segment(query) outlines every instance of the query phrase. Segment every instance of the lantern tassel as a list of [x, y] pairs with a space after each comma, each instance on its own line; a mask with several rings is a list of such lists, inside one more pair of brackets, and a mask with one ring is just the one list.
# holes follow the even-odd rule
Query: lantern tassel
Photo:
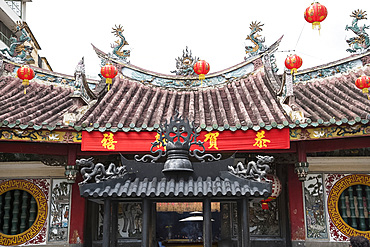
[[24, 79], [22, 82], [22, 84], [24, 87], [24, 94], [26, 94], [26, 86], [30, 85], [29, 84], [29, 80], [28, 79]]
[[291, 73], [293, 76], [295, 81], [296, 77], [295, 79], [295, 73], [297, 73], [297, 69], [296, 68], [292, 68], [294, 69], [291, 69]]
[[321, 24], [320, 22], [313, 22], [312, 25], [312, 29], [318, 29], [319, 33], [320, 36]]
[[367, 88], [363, 88], [362, 91], [365, 95], [366, 94], [368, 99], [370, 99], [369, 96], [368, 92], [369, 94], [369, 89]]
[[201, 85], [202, 87], [202, 83], [205, 78], [205, 74], [199, 74], [199, 80], [201, 81]]
[[106, 80], [106, 84], [108, 84], [108, 92], [110, 90], [110, 86], [112, 83], [112, 78], [107, 78]]

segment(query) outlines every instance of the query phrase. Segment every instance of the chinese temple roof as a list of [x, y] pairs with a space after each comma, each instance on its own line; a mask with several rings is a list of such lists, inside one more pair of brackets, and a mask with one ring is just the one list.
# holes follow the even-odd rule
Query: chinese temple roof
[[248, 76], [217, 87], [206, 87], [190, 90], [176, 90], [160, 87], [155, 87], [125, 78], [116, 78], [112, 87], [97, 104], [90, 108], [77, 124], [83, 126], [103, 130], [121, 129], [125, 131], [134, 130], [138, 131], [145, 130], [151, 131], [159, 126], [165, 119], [169, 120], [177, 111], [183, 116], [194, 122], [196, 126], [209, 131], [214, 130], [258, 129], [267, 126], [282, 128], [291, 122], [276, 98], [263, 69], [259, 69]]
[[321, 79], [313, 79], [312, 81], [305, 83], [299, 83], [294, 86], [294, 93], [297, 105], [303, 110], [305, 116], [313, 123], [321, 124], [326, 123], [341, 125], [343, 123], [347, 123], [351, 125], [357, 122], [367, 123], [370, 118], [370, 100], [354, 85], [357, 78], [363, 75], [370, 75], [370, 66], [366, 66], [338, 76], [334, 76]]
[[370, 52], [358, 55], [353, 55], [347, 58], [327, 64], [302, 71], [297, 74], [292, 86], [292, 95], [293, 99], [290, 104], [287, 99], [284, 102], [291, 106], [294, 110], [288, 113], [292, 118], [292, 112], [301, 112], [305, 118], [300, 121], [296, 120], [295, 123], [297, 127], [303, 127], [311, 126], [316, 127], [322, 125], [328, 126], [331, 125], [339, 125], [346, 124], [353, 125], [360, 122], [364, 124], [368, 123], [370, 119], [370, 101], [367, 95], [355, 86], [355, 82], [357, 78], [363, 75], [370, 75]]
[[21, 79], [10, 76], [0, 77], [0, 99], [1, 103], [0, 110], [0, 124], [4, 127], [17, 127], [24, 129], [28, 127], [32, 127], [39, 130], [43, 125], [51, 130], [58, 126], [62, 126], [63, 114], [67, 112], [74, 112], [79, 107], [74, 104], [74, 99], [70, 96], [74, 92], [69, 88], [56, 87], [52, 85], [34, 83], [30, 83], [25, 95]]
[[[176, 112], [192, 121], [202, 130], [235, 130], [285, 128], [300, 128], [346, 124], [353, 125], [359, 122], [366, 124], [369, 120], [370, 99], [354, 86], [355, 79], [363, 74], [370, 75], [370, 52], [358, 55], [353, 55], [345, 59], [297, 73], [296, 78], [291, 79], [292, 83], [291, 96], [286, 93], [288, 73], [281, 79], [273, 70], [266, 58], [276, 47], [261, 54], [250, 58], [234, 67], [209, 75], [202, 86], [196, 76], [165, 76], [141, 69], [131, 65], [116, 64], [121, 73], [114, 79], [112, 87], [108, 92], [104, 81], [90, 81], [85, 86], [90, 89], [81, 91], [73, 77], [35, 68], [35, 76], [24, 95], [21, 80], [14, 76], [19, 65], [4, 58], [0, 80], [1, 91], [0, 124], [3, 128], [20, 128], [49, 129], [70, 128], [79, 131], [153, 131], [165, 120], [169, 120]], [[173, 82], [164, 83], [163, 78], [170, 78]]]

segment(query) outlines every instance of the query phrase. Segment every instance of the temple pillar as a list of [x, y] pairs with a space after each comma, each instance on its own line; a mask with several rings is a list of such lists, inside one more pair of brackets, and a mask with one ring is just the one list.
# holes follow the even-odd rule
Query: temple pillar
[[212, 245], [212, 231], [211, 212], [211, 198], [209, 197], [205, 197], [203, 200], [203, 246], [206, 247], [211, 247]]
[[151, 232], [150, 234], [151, 229], [150, 228], [151, 224], [150, 220], [151, 210], [151, 204], [149, 200], [150, 199], [144, 198], [143, 201], [143, 210], [142, 229], [142, 238], [141, 247], [149, 247], [150, 238]]
[[238, 242], [237, 246], [240, 247], [246, 247], [250, 246], [250, 242], [249, 221], [249, 210], [248, 197], [244, 196], [244, 197], [237, 201], [238, 217], [237, 221], [238, 223]]
[[219, 247], [225, 247], [232, 246], [232, 224], [231, 226], [232, 212], [231, 214], [232, 207], [231, 203], [227, 202], [222, 202], [220, 203], [221, 213], [221, 227], [220, 240], [218, 244]]
[[[84, 227], [85, 223], [86, 203], [86, 199], [80, 196], [79, 188], [78, 183], [83, 180], [80, 174], [78, 172], [75, 182], [71, 186], [71, 201], [70, 218], [69, 241], [70, 244], [81, 244], [81, 246], [84, 242]], [[74, 145], [68, 145], [68, 155], [67, 166], [76, 166], [77, 151], [77, 147]]]
[[297, 174], [295, 173], [295, 169], [294, 164], [289, 164], [291, 165], [287, 165], [288, 179], [288, 184], [289, 206], [289, 214], [291, 230], [291, 234], [292, 246], [301, 246], [305, 239], [305, 229], [304, 214], [303, 197], [302, 182], [298, 178]]
[[110, 246], [111, 236], [111, 199], [106, 198], [104, 201], [104, 211], [103, 230], [103, 245], [101, 246]]
[[112, 201], [112, 230], [111, 243], [111, 247], [117, 247], [117, 241], [118, 223], [118, 202], [116, 201]]

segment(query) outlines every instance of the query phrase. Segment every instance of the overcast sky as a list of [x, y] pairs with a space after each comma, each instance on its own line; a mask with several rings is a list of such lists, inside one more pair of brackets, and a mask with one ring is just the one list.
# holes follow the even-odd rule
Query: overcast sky
[[[92, 48], [92, 44], [107, 53], [112, 52], [111, 44], [118, 39], [112, 32], [114, 25], [123, 25], [124, 35], [129, 44], [125, 49], [131, 49], [131, 64], [156, 72], [167, 74], [176, 69], [175, 58], [182, 56], [182, 52], [187, 45], [194, 55], [210, 63], [210, 74], [243, 62], [245, 55], [245, 45], [253, 45], [244, 39], [250, 34], [250, 22], [259, 21], [264, 24], [261, 34], [265, 39], [265, 45], [269, 46], [284, 34], [284, 36], [276, 56], [280, 74], [284, 66], [284, 61], [287, 55], [295, 53], [303, 58], [302, 69], [312, 67], [349, 56], [346, 39], [355, 35], [350, 31], [345, 31], [345, 25], [351, 25], [352, 19], [351, 12], [358, 9], [367, 11], [369, 19], [360, 21], [359, 26], [370, 25], [370, 0], [324, 0], [319, 2], [328, 8], [328, 17], [322, 22], [320, 33], [304, 20], [304, 11], [313, 2], [305, 0], [282, 0], [239, 1], [197, 0], [180, 1], [170, 0], [133, 0], [129, 1], [115, 0], [106, 1], [88, 0], [65, 0], [61, 1], [33, 0], [27, 4], [27, 15], [26, 20], [41, 47], [40, 55], [46, 57], [55, 72], [72, 75], [79, 60], [85, 56], [86, 74], [95, 78], [100, 71], [100, 62]], [[285, 52], [289, 50], [295, 50], [295, 52]]]

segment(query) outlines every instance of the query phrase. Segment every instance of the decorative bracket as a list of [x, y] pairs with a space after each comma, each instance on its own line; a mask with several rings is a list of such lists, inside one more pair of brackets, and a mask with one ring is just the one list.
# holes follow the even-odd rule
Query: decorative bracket
[[308, 173], [309, 169], [309, 163], [307, 162], [298, 162], [296, 163], [295, 164], [295, 174], [296, 172], [299, 180], [299, 181], [304, 182]]

